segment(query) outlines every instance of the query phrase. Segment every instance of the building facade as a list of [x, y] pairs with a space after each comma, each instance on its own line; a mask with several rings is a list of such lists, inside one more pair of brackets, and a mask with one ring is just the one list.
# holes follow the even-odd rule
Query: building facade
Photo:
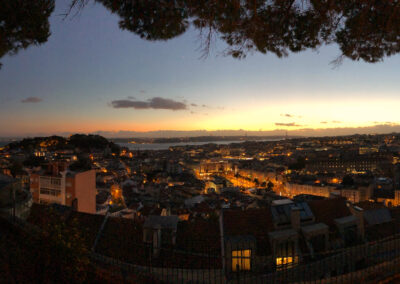
[[57, 204], [76, 207], [79, 212], [96, 213], [96, 175], [94, 170], [79, 172], [71, 172], [67, 171], [65, 166], [63, 166], [53, 164], [49, 166], [49, 171], [41, 173], [32, 173], [30, 176], [30, 190], [32, 194], [34, 202], [44, 204], [56, 203]]

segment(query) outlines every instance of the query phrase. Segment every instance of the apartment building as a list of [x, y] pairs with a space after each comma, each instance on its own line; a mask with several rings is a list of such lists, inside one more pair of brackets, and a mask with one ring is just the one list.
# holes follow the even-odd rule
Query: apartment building
[[49, 164], [47, 169], [30, 175], [30, 190], [32, 194], [34, 202], [44, 204], [54, 203], [69, 206], [74, 206], [79, 212], [94, 213], [96, 212], [96, 175], [94, 170], [78, 172], [72, 172], [67, 169], [67, 163], [59, 162]]
[[389, 156], [381, 155], [357, 155], [359, 156], [350, 157], [322, 159], [318, 159], [310, 161], [306, 164], [306, 170], [311, 173], [322, 172], [328, 172], [341, 174], [356, 173], [364, 173], [370, 171], [381, 170], [386, 171], [391, 169], [392, 165], [392, 160]]

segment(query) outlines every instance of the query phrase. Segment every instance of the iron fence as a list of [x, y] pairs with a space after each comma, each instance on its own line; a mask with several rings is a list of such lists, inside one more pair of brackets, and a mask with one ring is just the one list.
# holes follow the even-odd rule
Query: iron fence
[[[329, 251], [307, 260], [308, 255], [304, 254], [291, 259], [277, 263], [277, 257], [256, 255], [256, 251], [246, 251], [245, 247], [251, 247], [254, 243], [242, 244], [240, 248], [226, 252], [224, 257], [218, 255], [204, 247], [204, 253], [179, 251], [169, 248], [158, 248], [157, 256], [154, 255], [154, 246], [150, 244], [144, 244], [149, 254], [143, 265], [128, 263], [123, 260], [106, 256], [96, 252], [92, 256], [95, 261], [109, 264], [123, 270], [126, 277], [141, 275], [141, 279], [150, 279], [155, 282], [166, 283], [363, 283], [374, 283], [397, 275], [400, 271], [400, 235], [393, 236], [376, 242], [367, 243], [335, 251]], [[229, 243], [224, 245], [229, 247]]]
[[[138, 242], [134, 244], [133, 249], [124, 255], [104, 251], [100, 245], [96, 246], [96, 250], [92, 251], [90, 257], [93, 264], [111, 270], [121, 278], [128, 280], [132, 279], [144, 283], [309, 283], [374, 283], [397, 276], [400, 272], [400, 234], [396, 234], [389, 237], [372, 242], [362, 243], [351, 247], [325, 251], [311, 254], [288, 248], [285, 254], [269, 251], [264, 249], [260, 250], [254, 240], [245, 240], [237, 241], [225, 240], [219, 244], [212, 243], [208, 240], [193, 242], [189, 241], [178, 244], [163, 244]], [[39, 229], [35, 226], [20, 219], [10, 215], [9, 222], [32, 233]], [[115, 243], [112, 245], [124, 251], [123, 243]]]

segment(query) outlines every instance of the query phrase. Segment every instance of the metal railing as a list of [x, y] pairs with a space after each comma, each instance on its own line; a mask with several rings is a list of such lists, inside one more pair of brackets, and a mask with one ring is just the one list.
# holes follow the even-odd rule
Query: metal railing
[[[188, 241], [177, 244], [153, 241], [152, 243], [137, 242], [132, 244], [129, 252], [122, 254], [114, 249], [125, 250], [124, 244], [126, 240], [120, 243], [109, 243], [104, 235], [97, 241], [104, 243], [96, 245], [96, 251], [90, 251], [90, 258], [93, 264], [110, 270], [124, 279], [133, 279], [140, 282], [155, 283], [277, 283], [374, 283], [398, 275], [400, 271], [400, 233], [389, 237], [372, 242], [364, 243], [351, 247], [311, 254], [303, 253], [290, 249], [290, 254], [284, 255], [276, 255], [258, 247], [254, 241], [235, 243], [224, 242], [225, 255], [221, 258], [221, 249], [209, 240], [194, 242]], [[37, 232], [37, 227], [21, 219], [10, 216], [9, 222], [29, 232]], [[112, 248], [107, 251], [103, 246], [108, 243]]]

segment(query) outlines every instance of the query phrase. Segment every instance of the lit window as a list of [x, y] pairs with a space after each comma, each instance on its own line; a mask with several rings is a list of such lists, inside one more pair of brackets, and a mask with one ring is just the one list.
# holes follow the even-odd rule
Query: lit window
[[293, 256], [295, 257], [280, 257], [276, 258], [276, 262], [277, 270], [283, 269], [284, 267], [288, 267], [294, 264], [297, 264], [298, 262], [298, 256]]
[[236, 251], [232, 251], [232, 271], [239, 271], [250, 270], [251, 268], [251, 250], [234, 250]]
[[296, 257], [280, 257], [276, 258], [276, 265], [279, 266], [286, 265], [294, 263], [297, 263], [298, 261], [298, 256], [294, 256]]
[[289, 242], [284, 242], [280, 243], [277, 247], [276, 256], [276, 262], [277, 270], [279, 270], [285, 267], [289, 267], [293, 265], [298, 263], [298, 257], [296, 252], [295, 243], [291, 241], [287, 241]]

